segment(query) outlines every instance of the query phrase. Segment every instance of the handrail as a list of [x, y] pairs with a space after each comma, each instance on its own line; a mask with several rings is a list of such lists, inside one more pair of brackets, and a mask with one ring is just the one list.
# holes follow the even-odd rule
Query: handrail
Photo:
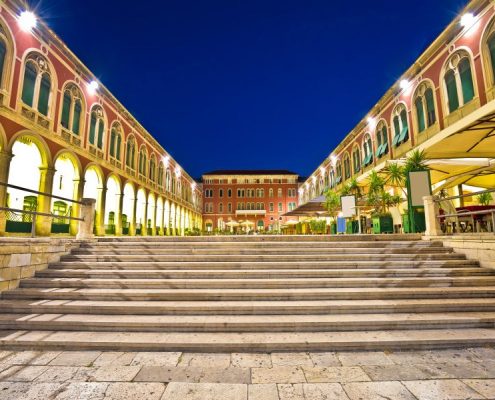
[[6, 207], [0, 207], [0, 211], [9, 211], [19, 213], [23, 213], [33, 215], [37, 215], [51, 217], [59, 219], [69, 219], [73, 220], [84, 221], [84, 219], [82, 218], [69, 216], [59, 215], [49, 213], [45, 213], [36, 211], [23, 210], [19, 209], [14, 209]]
[[488, 210], [472, 211], [465, 212], [450, 214], [439, 214], [438, 213], [437, 218], [454, 217], [458, 217], [474, 215], [478, 215], [491, 214], [495, 213], [495, 209], [486, 209]]
[[439, 202], [449, 200], [453, 200], [461, 198], [470, 197], [486, 193], [495, 193], [495, 189], [489, 189], [483, 191], [472, 193], [454, 196], [446, 197], [442, 198], [438, 198], [438, 197], [434, 199], [435, 202]]
[[70, 199], [55, 195], [43, 192], [36, 191], [31, 189], [24, 188], [19, 186], [6, 183], [2, 182], [0, 182], [0, 186], [3, 186], [12, 188], [28, 192], [57, 199], [71, 202], [82, 205], [83, 203], [80, 201], [72, 199]]

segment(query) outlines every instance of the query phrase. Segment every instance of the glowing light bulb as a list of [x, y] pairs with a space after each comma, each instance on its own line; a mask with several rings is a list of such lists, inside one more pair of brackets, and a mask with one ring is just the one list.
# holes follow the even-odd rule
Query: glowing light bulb
[[409, 88], [411, 83], [410, 82], [410, 81], [406, 79], [402, 79], [404, 80], [401, 80], [399, 85], [402, 90], [405, 90]]
[[465, 13], [461, 18], [460, 23], [464, 28], [468, 28], [472, 26], [474, 24], [475, 20], [475, 18], [473, 14], [471, 13]]
[[36, 15], [32, 12], [27, 10], [22, 12], [21, 13], [18, 18], [18, 23], [22, 31], [29, 32], [34, 28], [35, 28], [37, 24], [37, 20]]
[[90, 94], [95, 94], [99, 87], [99, 83], [94, 80], [88, 84], [88, 90]]

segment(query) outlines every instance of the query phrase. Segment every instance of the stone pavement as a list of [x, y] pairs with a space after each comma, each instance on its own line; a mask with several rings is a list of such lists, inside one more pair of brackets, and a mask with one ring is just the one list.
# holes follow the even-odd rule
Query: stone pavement
[[459, 350], [391, 352], [283, 353], [234, 353], [230, 354], [212, 353], [190, 353], [66, 351], [62, 352], [0, 351], [0, 399], [33, 399], [50, 400], [72, 399], [225, 400], [408, 400], [495, 399], [495, 348], [471, 348]]

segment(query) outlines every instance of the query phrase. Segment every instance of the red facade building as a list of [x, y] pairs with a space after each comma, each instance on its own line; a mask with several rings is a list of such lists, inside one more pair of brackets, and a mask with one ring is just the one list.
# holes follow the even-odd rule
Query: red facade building
[[277, 231], [287, 222], [288, 218], [281, 215], [296, 208], [298, 204], [298, 186], [299, 177], [296, 173], [285, 170], [219, 170], [203, 174], [202, 181], [204, 198], [203, 207], [203, 227], [205, 231]]

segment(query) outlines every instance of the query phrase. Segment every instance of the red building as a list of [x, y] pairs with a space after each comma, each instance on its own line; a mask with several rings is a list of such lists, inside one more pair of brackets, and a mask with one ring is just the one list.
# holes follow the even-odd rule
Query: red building
[[241, 230], [278, 231], [283, 224], [287, 222], [288, 218], [281, 215], [296, 208], [298, 204], [298, 184], [299, 178], [298, 174], [285, 170], [218, 170], [203, 174], [202, 181], [204, 198], [203, 209], [203, 227], [205, 231], [237, 231]]

